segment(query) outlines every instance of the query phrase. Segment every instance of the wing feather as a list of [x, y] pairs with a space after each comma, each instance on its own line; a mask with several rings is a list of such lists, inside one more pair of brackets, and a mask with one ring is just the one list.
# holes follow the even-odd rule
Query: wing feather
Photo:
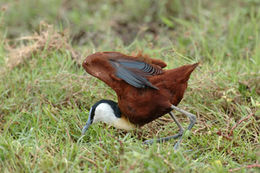
[[158, 89], [158, 88], [150, 83], [146, 77], [149, 76], [162, 74], [162, 70], [157, 67], [155, 67], [151, 65], [141, 61], [127, 60], [123, 59], [119, 59], [115, 60], [116, 59], [110, 59], [109, 61], [111, 64], [116, 70], [116, 75], [117, 77], [122, 79], [129, 84], [135, 87], [140, 88], [144, 88], [148, 87], [156, 89]]

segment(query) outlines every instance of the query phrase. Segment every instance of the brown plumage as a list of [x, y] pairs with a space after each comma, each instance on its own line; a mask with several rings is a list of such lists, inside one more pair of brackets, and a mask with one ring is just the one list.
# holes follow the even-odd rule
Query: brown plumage
[[[83, 63], [84, 69], [90, 74], [96, 77], [104, 82], [116, 92], [118, 99], [118, 106], [123, 116], [127, 117], [130, 122], [136, 125], [141, 126], [154, 120], [168, 113], [172, 110], [171, 105], [177, 106], [182, 99], [187, 86], [187, 82], [192, 72], [198, 65], [198, 63], [190, 65], [185, 65], [174, 69], [166, 70], [162, 69], [167, 66], [163, 61], [146, 57], [138, 57], [130, 56], [117, 52], [100, 52], [88, 56]], [[138, 87], [131, 85], [117, 75], [117, 65], [123, 62], [129, 63], [127, 62], [144, 62], [150, 66], [150, 72], [148, 66], [146, 71], [142, 69], [138, 69], [132, 68], [130, 64], [127, 69], [129, 73], [133, 73], [143, 77], [148, 80], [149, 83], [144, 84], [145, 86]]]
[[89, 112], [88, 120], [81, 133], [84, 134], [92, 123], [102, 121], [122, 129], [129, 130], [148, 123], [162, 116], [168, 112], [179, 128], [179, 132], [175, 135], [157, 139], [144, 141], [145, 144], [150, 144], [154, 142], [163, 142], [172, 139], [180, 138], [174, 148], [177, 149], [182, 139], [184, 130], [173, 113], [172, 110], [180, 111], [190, 119], [190, 123], [187, 130], [191, 130], [196, 121], [196, 116], [177, 107], [176, 107], [182, 99], [187, 86], [190, 75], [199, 64], [185, 65], [174, 69], [166, 70], [162, 69], [167, 66], [162, 60], [154, 59], [142, 55], [130, 56], [117, 52], [100, 52], [88, 56], [83, 63], [84, 69], [90, 74], [98, 78], [107, 84], [116, 92], [118, 99], [118, 103], [110, 100], [100, 100], [92, 106]]

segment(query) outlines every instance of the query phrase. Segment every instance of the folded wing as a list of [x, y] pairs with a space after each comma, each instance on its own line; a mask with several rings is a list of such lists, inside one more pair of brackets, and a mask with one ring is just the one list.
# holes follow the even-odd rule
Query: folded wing
[[115, 74], [117, 77], [122, 79], [129, 84], [137, 88], [145, 88], [149, 87], [154, 89], [158, 89], [157, 87], [153, 85], [148, 81], [147, 77], [161, 74], [163, 71], [159, 67], [151, 65], [147, 63], [140, 61], [131, 60], [121, 59], [110, 59], [109, 61], [116, 71], [116, 74]]

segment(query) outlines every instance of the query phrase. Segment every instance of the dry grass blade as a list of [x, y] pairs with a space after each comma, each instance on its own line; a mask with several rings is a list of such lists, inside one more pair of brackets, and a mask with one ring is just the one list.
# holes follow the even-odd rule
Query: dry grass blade
[[242, 122], [248, 120], [252, 115], [253, 117], [254, 113], [253, 113], [249, 114], [249, 115], [242, 119], [232, 127], [228, 135], [229, 137], [232, 136], [233, 136], [233, 132], [235, 128], [238, 128], [236, 127], [242, 123]]
[[21, 47], [13, 48], [8, 44], [6, 44], [6, 48], [9, 52], [7, 62], [7, 66], [10, 70], [17, 66], [21, 64], [28, 59], [29, 59], [33, 56], [32, 55], [40, 51], [46, 50], [46, 52], [57, 51], [64, 49], [68, 50], [75, 61], [79, 64], [78, 57], [77, 53], [72, 48], [69, 43], [69, 36], [68, 32], [65, 31], [61, 33], [57, 32], [52, 25], [49, 25], [43, 22], [40, 25], [40, 31], [31, 36], [27, 36], [16, 39], [15, 41], [23, 41], [28, 42], [28, 44], [20, 46]]
[[260, 164], [256, 163], [256, 164], [249, 165], [242, 167], [228, 170], [230, 171], [228, 172], [233, 172], [238, 171], [244, 168], [249, 168], [247, 169], [254, 168], [260, 168]]
[[160, 158], [161, 158], [166, 165], [169, 166], [169, 167], [171, 170], [172, 171], [176, 170], [175, 169], [169, 161], [161, 155], [159, 154], [156, 155]]
[[252, 113], [250, 114], [244, 118], [243, 118], [236, 123], [231, 129], [228, 134], [226, 134], [220, 131], [222, 130], [220, 130], [216, 133], [220, 136], [224, 136], [223, 137], [228, 140], [232, 140], [233, 133], [234, 129], [238, 127], [242, 122], [248, 120], [252, 115], [253, 117], [254, 113]]
[[98, 167], [96, 163], [96, 162], [89, 158], [82, 156], [80, 158], [85, 160], [91, 163], [96, 167]]

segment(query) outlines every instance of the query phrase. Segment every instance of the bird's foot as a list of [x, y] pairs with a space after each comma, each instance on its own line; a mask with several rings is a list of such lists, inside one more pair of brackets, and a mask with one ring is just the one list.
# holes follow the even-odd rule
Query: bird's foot
[[152, 140], [145, 140], [143, 143], [143, 144], [148, 145], [152, 145], [154, 142], [154, 140], [150, 139]]
[[189, 137], [190, 131], [191, 130], [188, 130], [184, 131], [184, 132], [180, 138], [176, 143], [174, 146], [174, 151], [178, 151], [178, 150], [183, 139], [183, 138], [186, 139], [187, 139], [188, 135]]
[[142, 143], [145, 144], [146, 144], [150, 145], [154, 143], [155, 142], [160, 143], [168, 141], [172, 139], [176, 139], [182, 137], [183, 133], [183, 130], [181, 130], [175, 135], [162, 138], [154, 139], [146, 140]]

